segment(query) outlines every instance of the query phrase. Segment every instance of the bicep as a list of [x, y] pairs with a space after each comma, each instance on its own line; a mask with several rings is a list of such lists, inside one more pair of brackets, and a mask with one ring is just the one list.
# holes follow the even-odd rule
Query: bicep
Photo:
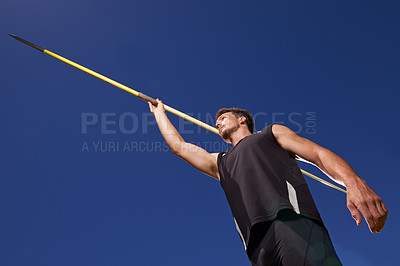
[[190, 143], [182, 142], [178, 153], [176, 154], [194, 167], [198, 170], [218, 180], [219, 180], [219, 175], [217, 163], [217, 159], [218, 153], [210, 153], [200, 147]]
[[275, 124], [272, 128], [272, 133], [274, 134], [275, 138], [280, 146], [284, 149], [290, 153], [294, 154], [311, 162], [317, 165], [320, 165], [319, 152], [324, 149], [320, 146], [313, 142], [305, 138], [300, 137], [294, 132], [288, 128], [284, 126]]

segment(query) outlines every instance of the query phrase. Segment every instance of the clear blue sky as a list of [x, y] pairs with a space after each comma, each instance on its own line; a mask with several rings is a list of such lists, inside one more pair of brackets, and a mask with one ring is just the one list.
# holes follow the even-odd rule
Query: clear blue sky
[[[383, 199], [389, 210], [387, 224], [381, 234], [372, 235], [364, 222], [358, 228], [347, 209], [344, 194], [306, 178], [339, 255], [345, 265], [398, 265], [399, 222], [398, 169], [400, 162], [398, 135], [399, 127], [400, 69], [399, 6], [398, 1], [337, 1], [326, 3], [319, 1], [159, 1], [106, 1], [68, 0], [52, 1], [2, 0], [0, 4], [0, 110], [1, 114], [0, 193], [0, 265], [16, 266], [29, 265], [249, 265], [223, 192], [218, 182], [199, 172], [167, 150], [145, 103], [123, 91], [39, 52], [9, 37], [6, 33], [12, 33], [152, 96], [161, 98], [166, 104], [210, 123], [215, 111], [223, 107], [242, 107], [256, 115], [256, 128], [260, 130], [271, 122], [281, 123], [343, 157]], [[170, 114], [171, 119], [187, 141], [198, 143], [213, 153], [227, 148], [217, 135], [186, 123]], [[323, 176], [315, 167], [301, 164], [301, 168]]]

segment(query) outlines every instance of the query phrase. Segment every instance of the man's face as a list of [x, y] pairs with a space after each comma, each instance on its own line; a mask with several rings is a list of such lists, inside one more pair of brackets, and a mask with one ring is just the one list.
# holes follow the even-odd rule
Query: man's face
[[221, 115], [220, 115], [216, 121], [216, 128], [218, 129], [219, 133], [223, 140], [230, 142], [230, 137], [232, 133], [236, 132], [239, 128], [240, 127], [239, 120], [232, 112], [228, 112]]

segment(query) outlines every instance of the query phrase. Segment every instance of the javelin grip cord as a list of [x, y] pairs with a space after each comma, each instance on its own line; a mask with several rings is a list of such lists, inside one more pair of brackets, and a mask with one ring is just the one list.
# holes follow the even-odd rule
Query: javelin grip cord
[[137, 96], [139, 98], [147, 102], [153, 103], [151, 104], [155, 106], [159, 105], [158, 104], [157, 101], [153, 98], [147, 95], [140, 92], [139, 92]]

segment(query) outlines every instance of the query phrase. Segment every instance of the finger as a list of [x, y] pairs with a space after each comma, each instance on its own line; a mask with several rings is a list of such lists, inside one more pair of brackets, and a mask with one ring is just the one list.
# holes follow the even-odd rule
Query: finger
[[384, 203], [383, 202], [382, 200], [381, 203], [382, 204], [380, 204], [383, 210], [387, 215], [388, 211]]
[[378, 201], [380, 202], [377, 202], [376, 206], [380, 214], [379, 218], [377, 220], [377, 231], [380, 232], [383, 228], [385, 224], [386, 218], [387, 220], [387, 215], [388, 213], [386, 207], [382, 201]]
[[163, 102], [159, 99], [157, 98], [156, 100], [158, 104], [157, 107], [158, 107], [163, 110], [164, 110], [164, 106]]
[[374, 226], [375, 231], [374, 231], [375, 233], [380, 231], [383, 226], [382, 223], [382, 218], [384, 215], [384, 214], [380, 209], [380, 203], [375, 200], [373, 201], [368, 203], [368, 208], [370, 211], [373, 217], [375, 224], [375, 228]]
[[350, 201], [347, 205], [348, 208], [353, 218], [356, 221], [357, 225], [360, 225], [362, 220], [361, 216], [355, 205], [351, 202]]
[[[375, 228], [375, 232], [379, 232], [382, 230], [386, 220], [387, 216], [387, 210], [382, 201], [379, 197], [378, 198], [373, 200], [368, 203], [368, 207], [370, 211], [374, 218], [376, 226]], [[384, 209], [385, 207], [386, 211]]]
[[376, 225], [373, 214], [371, 212], [366, 204], [364, 204], [360, 207], [358, 207], [358, 208], [365, 219], [371, 232], [374, 233], [376, 232]]

